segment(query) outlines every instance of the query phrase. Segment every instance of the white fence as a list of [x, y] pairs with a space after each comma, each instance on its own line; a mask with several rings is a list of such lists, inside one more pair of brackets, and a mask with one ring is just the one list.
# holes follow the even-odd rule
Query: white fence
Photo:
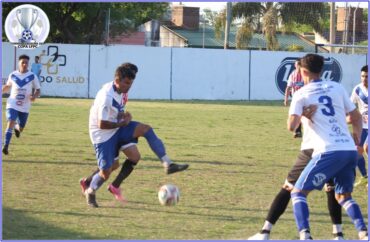
[[[32, 64], [34, 56], [39, 55], [43, 65], [41, 76], [42, 94], [48, 96], [91, 98], [95, 96], [102, 84], [113, 80], [114, 72], [117, 66], [125, 62], [131, 62], [139, 66], [139, 72], [130, 92], [130, 99], [166, 99], [181, 100], [192, 99], [215, 100], [278, 100], [283, 99], [283, 93], [289, 73], [293, 70], [294, 60], [305, 55], [307, 53], [207, 49], [177, 48], [166, 48], [120, 45], [115, 46], [93, 45], [46, 44], [34, 50], [25, 50], [17, 49], [8, 43], [3, 43], [2, 70], [3, 82], [7, 79], [7, 75], [17, 66], [17, 59], [20, 54], [30, 55]], [[367, 64], [367, 55], [323, 54], [326, 59], [323, 79], [340, 81], [349, 93], [360, 80], [360, 70], [362, 66]]]

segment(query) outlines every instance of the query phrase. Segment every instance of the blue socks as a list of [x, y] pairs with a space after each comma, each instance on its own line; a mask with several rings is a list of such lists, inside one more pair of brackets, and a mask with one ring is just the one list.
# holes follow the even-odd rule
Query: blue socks
[[360, 172], [362, 176], [363, 177], [367, 176], [367, 172], [366, 167], [365, 160], [363, 156], [364, 155], [359, 155], [358, 158], [357, 162], [359, 163], [357, 165]]
[[356, 202], [350, 197], [340, 202], [340, 204], [345, 210], [351, 219], [357, 231], [367, 231], [367, 229], [361, 212], [360, 208]]
[[10, 143], [10, 142], [12, 135], [13, 130], [12, 128], [8, 128], [7, 130], [6, 128], [5, 135], [5, 145], [9, 145]]
[[95, 191], [99, 189], [105, 181], [99, 174], [99, 172], [94, 175], [90, 184], [90, 188], [94, 190]]
[[295, 193], [291, 193], [293, 208], [295, 218], [297, 227], [299, 232], [305, 229], [309, 230], [309, 209], [307, 203], [306, 197], [303, 193], [297, 192]]
[[144, 134], [144, 136], [153, 152], [157, 155], [157, 157], [161, 160], [162, 157], [166, 155], [166, 153], [164, 145], [161, 140], [157, 137], [152, 128], [149, 131]]

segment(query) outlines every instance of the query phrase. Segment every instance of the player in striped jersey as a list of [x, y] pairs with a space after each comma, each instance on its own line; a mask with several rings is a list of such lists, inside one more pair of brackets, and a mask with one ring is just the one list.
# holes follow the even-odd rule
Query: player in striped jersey
[[[314, 143], [312, 159], [303, 171], [297, 181], [291, 193], [294, 214], [301, 241], [311, 239], [309, 220], [309, 211], [306, 197], [313, 189], [321, 190], [324, 185], [329, 179], [334, 178], [335, 188], [335, 195], [338, 202], [345, 210], [353, 222], [358, 233], [359, 239], [364, 240], [368, 239], [367, 229], [359, 206], [354, 200], [351, 195], [353, 189], [354, 171], [356, 164], [357, 151], [356, 147], [360, 142], [360, 137], [362, 129], [361, 115], [357, 110], [355, 106], [350, 100], [344, 88], [338, 83], [331, 81], [324, 81], [320, 79], [320, 75], [323, 68], [324, 61], [324, 57], [314, 54], [308, 54], [300, 60], [301, 72], [305, 85], [293, 97], [289, 112], [289, 116], [287, 122], [288, 129], [293, 132], [300, 122], [304, 107], [311, 105], [318, 105], [317, 111], [311, 118], [310, 122], [304, 124], [304, 130], [312, 130], [311, 134]], [[346, 124], [346, 114], [348, 114], [352, 123], [353, 131], [353, 139]]]
[[[18, 59], [18, 70], [12, 72], [9, 76], [6, 84], [2, 88], [2, 92], [5, 93], [10, 91], [10, 95], [7, 100], [6, 110], [7, 124], [4, 141], [5, 139], [4, 145], [2, 149], [3, 154], [8, 155], [9, 151], [9, 147], [12, 136], [13, 130], [14, 129], [16, 137], [19, 138], [21, 133], [26, 125], [30, 110], [31, 106], [31, 102], [35, 101], [40, 94], [40, 85], [39, 80], [35, 74], [28, 70], [29, 62], [29, 56], [25, 55], [21, 55]], [[36, 89], [34, 93], [32, 93], [32, 88]]]
[[357, 183], [355, 183], [355, 187], [361, 184], [367, 184], [367, 174], [366, 163], [363, 154], [363, 146], [365, 141], [368, 134], [368, 65], [361, 67], [361, 83], [355, 86], [352, 93], [351, 97], [351, 101], [356, 104], [362, 116], [362, 120], [363, 124], [362, 128], [361, 141], [358, 147], [359, 154], [358, 155], [358, 167], [361, 173], [361, 177]]

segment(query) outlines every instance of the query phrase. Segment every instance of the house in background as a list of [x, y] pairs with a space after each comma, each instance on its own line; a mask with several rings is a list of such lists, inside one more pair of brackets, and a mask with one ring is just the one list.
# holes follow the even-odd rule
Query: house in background
[[[355, 44], [358, 44], [364, 41], [368, 40], [368, 27], [367, 23], [363, 23], [363, 9], [361, 8], [356, 9], [351, 7], [346, 12], [346, 8], [340, 6], [337, 10], [336, 32], [335, 37], [334, 44], [340, 44], [353, 45], [353, 39]], [[322, 44], [329, 44], [330, 35], [329, 31], [324, 31], [321, 33], [315, 32], [315, 42]], [[340, 52], [344, 47], [334, 47], [334, 52]], [[329, 51], [329, 47], [325, 47], [328, 49]], [[353, 23], [355, 19], [355, 24]]]
[[[166, 20], [162, 21], [154, 20], [146, 22], [138, 28], [138, 31], [129, 35], [122, 35], [110, 40], [110, 44], [131, 44], [148, 46], [190, 48], [223, 48], [224, 44], [224, 37], [216, 38], [215, 30], [214, 26], [206, 24], [200, 19], [199, 7], [190, 7], [182, 5], [173, 5], [171, 11]], [[327, 37], [329, 33], [325, 32], [321, 33], [315, 33], [315, 35], [303, 35], [296, 33], [282, 33], [278, 32], [277, 37], [279, 45], [279, 50], [284, 51], [288, 51], [295, 47], [302, 52], [315, 52], [315, 43], [328, 43]], [[259, 50], [266, 50], [267, 45], [264, 34], [260, 32], [253, 33], [248, 49]], [[366, 39], [367, 41], [367, 27], [365, 32], [362, 26], [362, 10], [358, 9], [356, 13], [356, 40], [360, 41]], [[337, 33], [337, 39], [336, 43], [342, 43], [342, 39], [344, 28], [343, 21], [345, 14], [341, 8], [338, 8]], [[229, 38], [229, 48], [236, 49], [235, 39], [237, 31], [237, 27], [231, 26]], [[349, 34], [348, 39], [352, 39], [352, 21], [346, 26], [349, 26]], [[329, 52], [329, 48], [325, 49], [320, 47], [318, 52]]]

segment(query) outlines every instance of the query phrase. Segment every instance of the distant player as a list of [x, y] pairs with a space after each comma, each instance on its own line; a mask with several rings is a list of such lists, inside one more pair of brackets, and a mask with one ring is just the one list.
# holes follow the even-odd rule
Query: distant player
[[351, 97], [351, 101], [356, 104], [362, 116], [362, 128], [361, 141], [358, 147], [359, 154], [358, 161], [358, 167], [360, 171], [361, 177], [359, 181], [354, 185], [357, 186], [363, 184], [367, 184], [367, 176], [368, 178], [365, 160], [363, 154], [363, 146], [365, 141], [368, 134], [368, 65], [361, 67], [361, 83], [355, 86], [352, 93]]
[[[9, 76], [6, 84], [2, 88], [2, 92], [5, 93], [10, 91], [10, 95], [7, 100], [6, 110], [7, 126], [5, 133], [4, 144], [2, 150], [3, 154], [8, 155], [9, 151], [9, 146], [11, 141], [13, 130], [14, 129], [16, 137], [19, 138], [21, 133], [24, 129], [26, 125], [30, 110], [31, 105], [31, 101], [35, 101], [40, 94], [40, 85], [39, 80], [35, 74], [28, 70], [29, 62], [29, 56], [25, 55], [21, 55], [18, 59], [18, 70], [12, 72]], [[32, 94], [32, 88], [36, 91]]]
[[[303, 132], [302, 144], [301, 145], [301, 150], [293, 166], [289, 172], [284, 184], [280, 191], [275, 197], [271, 205], [262, 228], [260, 232], [248, 238], [248, 240], [269, 240], [271, 231], [273, 227], [283, 213], [285, 212], [291, 197], [290, 193], [300, 175], [311, 159], [314, 145], [308, 130], [307, 132]], [[332, 181], [330, 181], [326, 186], [327, 201], [329, 213], [333, 224], [332, 232], [335, 240], [343, 240], [342, 221], [342, 216], [341, 207], [336, 200]], [[302, 119], [302, 123], [308, 121], [316, 111], [317, 107], [318, 106], [313, 105], [305, 107], [302, 116], [306, 117]]]
[[40, 58], [39, 56], [35, 56], [35, 61], [31, 66], [31, 70], [38, 78], [40, 80], [41, 71], [42, 67], [42, 65], [40, 62], [39, 64]]
[[[95, 193], [109, 177], [112, 171], [118, 167], [118, 157], [119, 149], [123, 146], [135, 146], [139, 137], [145, 137], [153, 151], [161, 161], [168, 174], [184, 170], [188, 168], [188, 164], [181, 165], [173, 163], [167, 155], [163, 143], [156, 135], [151, 127], [145, 124], [133, 121], [131, 114], [125, 111], [124, 94], [128, 92], [135, 78], [135, 73], [126, 65], [121, 65], [116, 69], [114, 81], [105, 84], [97, 94], [90, 111], [89, 127], [91, 140], [94, 145], [100, 171], [93, 176], [90, 184], [85, 193], [88, 205], [94, 207], [98, 207]], [[117, 199], [123, 200], [120, 189], [117, 187]], [[129, 161], [131, 172], [136, 163], [132, 161]], [[136, 157], [141, 157], [136, 148], [133, 152]]]
[[[294, 132], [300, 122], [304, 106], [314, 105], [318, 106], [317, 112], [313, 115], [308, 123], [303, 123], [305, 130], [309, 130], [313, 140], [314, 148], [312, 159], [303, 171], [296, 183], [291, 193], [294, 214], [300, 237], [301, 240], [312, 239], [310, 232], [309, 219], [309, 211], [306, 197], [314, 189], [321, 190], [324, 185], [330, 178], [334, 178], [336, 198], [338, 202], [345, 210], [353, 222], [358, 233], [359, 239], [364, 240], [368, 240], [367, 228], [358, 204], [353, 199], [351, 195], [353, 188], [354, 174], [354, 170], [356, 166], [357, 152], [355, 144], [359, 144], [362, 128], [361, 115], [348, 97], [347, 93], [341, 85], [332, 81], [321, 81], [320, 76], [324, 62], [324, 57], [314, 54], [308, 54], [300, 60], [301, 74], [306, 85], [297, 92], [294, 96], [290, 107], [287, 125], [289, 130]], [[352, 122], [353, 132], [353, 139], [350, 133], [346, 121], [346, 116], [347, 112]]]
[[[288, 100], [289, 96], [293, 96], [293, 94], [301, 88], [304, 84], [300, 71], [299, 60], [298, 60], [296, 61], [295, 62], [295, 70], [289, 75], [287, 85], [285, 92], [284, 103], [285, 106], [288, 106]], [[295, 130], [293, 138], [294, 137], [295, 138], [302, 137], [302, 131], [301, 126], [300, 124], [296, 130]]]

